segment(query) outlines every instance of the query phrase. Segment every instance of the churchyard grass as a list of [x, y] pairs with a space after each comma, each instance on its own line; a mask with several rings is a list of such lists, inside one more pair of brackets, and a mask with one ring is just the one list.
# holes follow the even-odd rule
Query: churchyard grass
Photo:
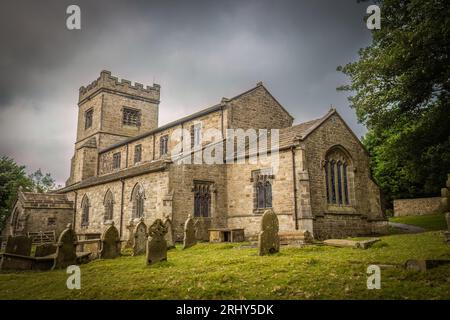
[[[168, 261], [146, 266], [145, 255], [133, 257], [128, 249], [121, 258], [107, 260], [97, 260], [81, 266], [81, 290], [69, 290], [66, 286], [67, 275], [65, 270], [37, 272], [0, 273], [0, 299], [450, 299], [450, 265], [443, 265], [425, 272], [406, 271], [402, 266], [409, 259], [450, 259], [450, 246], [444, 243], [442, 230], [417, 234], [387, 235], [367, 250], [324, 246], [288, 247], [282, 246], [279, 253], [269, 256], [259, 256], [257, 248], [240, 248], [241, 244], [214, 244], [202, 243], [185, 250], [178, 245], [176, 249], [168, 251]], [[381, 265], [381, 290], [367, 290], [367, 267], [372, 264]]]
[[421, 215], [411, 216], [393, 217], [388, 220], [391, 222], [401, 223], [421, 227], [427, 230], [447, 230], [447, 225], [444, 214], [432, 214], [428, 215]]

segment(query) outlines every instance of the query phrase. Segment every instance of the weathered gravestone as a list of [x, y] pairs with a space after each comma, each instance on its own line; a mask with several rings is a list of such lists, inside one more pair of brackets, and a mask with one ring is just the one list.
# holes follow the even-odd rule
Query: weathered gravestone
[[275, 253], [279, 252], [280, 242], [278, 233], [279, 229], [279, 224], [278, 219], [276, 215], [273, 210], [270, 209], [265, 211], [262, 217], [261, 222], [261, 232], [259, 233], [258, 240], [259, 255], [266, 255]]
[[63, 268], [67, 267], [67, 266], [76, 264], [77, 257], [76, 252], [77, 238], [71, 224], [69, 223], [66, 228], [60, 235], [58, 241], [56, 245], [57, 246], [56, 251], [56, 255], [54, 259], [54, 263], [52, 269], [56, 269]]
[[186, 220], [184, 228], [184, 232], [183, 249], [186, 249], [190, 247], [195, 245], [197, 242], [196, 236], [196, 232], [193, 219], [192, 219], [191, 215], [189, 215], [187, 220]]
[[194, 224], [195, 232], [195, 236], [198, 242], [199, 241], [207, 241], [209, 240], [209, 236], [208, 227], [206, 221], [202, 218], [200, 217], [199, 219], [198, 217]]
[[117, 229], [114, 225], [113, 221], [110, 226], [105, 230], [101, 237], [102, 247], [100, 251], [100, 259], [113, 259], [119, 256], [121, 248], [121, 243], [119, 233]]
[[57, 246], [51, 243], [47, 244], [43, 244], [36, 246], [35, 253], [35, 257], [44, 257], [55, 254], [56, 252]]
[[175, 248], [175, 244], [173, 238], [174, 240], [172, 224], [171, 220], [167, 217], [166, 218], [164, 222], [164, 225], [167, 229], [167, 234], [166, 232], [165, 239], [167, 244], [167, 248], [170, 249]]
[[167, 234], [167, 229], [164, 225], [161, 219], [156, 219], [154, 223], [149, 227], [149, 235], [147, 243], [147, 247], [146, 258], [148, 265], [161, 261], [167, 261], [167, 244], [165, 238], [166, 232]]
[[449, 264], [450, 264], [450, 260], [435, 260], [427, 259], [425, 260], [408, 260], [405, 264], [405, 268], [408, 270], [416, 271], [420, 271], [424, 272], [430, 269], [435, 268], [442, 265]]
[[7, 240], [5, 251], [5, 253], [7, 253], [19, 255], [28, 256], [31, 254], [32, 240], [31, 238], [24, 236], [9, 236]]
[[133, 256], [144, 254], [146, 250], [147, 240], [147, 227], [143, 221], [143, 219], [141, 219], [141, 220], [136, 226], [133, 234], [134, 234], [133, 252]]

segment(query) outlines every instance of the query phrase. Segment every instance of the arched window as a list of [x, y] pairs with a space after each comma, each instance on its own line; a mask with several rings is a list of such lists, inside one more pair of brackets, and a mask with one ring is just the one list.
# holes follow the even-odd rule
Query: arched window
[[327, 200], [329, 204], [341, 206], [344, 205], [350, 205], [349, 191], [348, 170], [350, 163], [350, 159], [347, 152], [341, 147], [334, 147], [327, 152], [324, 164], [324, 172], [326, 187]]
[[143, 187], [138, 183], [137, 183], [133, 189], [131, 201], [132, 201], [132, 217], [135, 218], [139, 218], [144, 217], [144, 204], [145, 196]]
[[82, 212], [81, 217], [81, 226], [88, 226], [89, 224], [89, 215], [90, 205], [89, 200], [87, 195], [84, 195], [83, 200], [82, 198], [81, 208]]
[[108, 190], [105, 196], [104, 201], [104, 210], [105, 208], [104, 215], [104, 220], [106, 221], [113, 220], [114, 204], [114, 199], [111, 190]]

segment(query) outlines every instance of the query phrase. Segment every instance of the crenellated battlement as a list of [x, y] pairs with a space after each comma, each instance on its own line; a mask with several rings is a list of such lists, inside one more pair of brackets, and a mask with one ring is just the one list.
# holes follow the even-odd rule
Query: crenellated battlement
[[153, 84], [153, 86], [146, 86], [145, 89], [143, 84], [135, 82], [133, 86], [131, 81], [124, 79], [119, 79], [118, 77], [112, 76], [110, 71], [102, 70], [99, 77], [87, 86], [81, 86], [79, 90], [79, 103], [99, 90], [104, 89], [132, 95], [148, 99], [154, 100], [159, 102], [160, 96], [160, 84]]

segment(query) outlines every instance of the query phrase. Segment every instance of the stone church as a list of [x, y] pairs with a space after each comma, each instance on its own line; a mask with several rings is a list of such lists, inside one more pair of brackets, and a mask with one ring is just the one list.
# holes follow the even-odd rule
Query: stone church
[[[158, 126], [160, 95], [160, 85], [148, 86], [113, 77], [109, 71], [102, 71], [97, 79], [87, 86], [82, 86], [79, 91], [77, 132], [70, 174], [65, 187], [56, 191], [54, 197], [71, 204], [72, 214], [71, 219], [77, 234], [100, 234], [111, 221], [118, 227], [122, 240], [128, 240], [135, 225], [142, 219], [149, 225], [157, 218], [170, 218], [173, 222], [175, 237], [182, 240], [184, 222], [190, 214], [207, 228], [244, 228], [246, 239], [254, 239], [259, 231], [261, 215], [269, 207], [279, 216], [280, 232], [309, 231], [316, 239], [385, 233], [387, 223], [380, 204], [380, 190], [371, 178], [369, 167], [369, 155], [359, 140], [336, 111], [332, 109], [321, 118], [293, 125], [292, 116], [272, 95], [262, 83], [231, 98], [224, 98], [217, 104], [162, 126]], [[188, 142], [196, 151], [225, 140], [229, 129], [254, 129], [258, 131], [278, 129], [277, 162], [272, 161], [275, 151], [268, 152], [265, 161], [251, 162], [249, 148], [241, 155], [242, 161], [207, 164], [186, 163], [173, 155], [177, 141], [171, 138], [176, 130], [186, 130], [192, 134]], [[16, 234], [28, 229], [36, 231], [41, 225], [21, 220], [12, 214], [4, 234]], [[204, 133], [212, 129], [219, 131], [222, 138], [210, 137]], [[59, 225], [57, 219], [66, 219], [62, 216], [52, 216], [52, 225]]]

